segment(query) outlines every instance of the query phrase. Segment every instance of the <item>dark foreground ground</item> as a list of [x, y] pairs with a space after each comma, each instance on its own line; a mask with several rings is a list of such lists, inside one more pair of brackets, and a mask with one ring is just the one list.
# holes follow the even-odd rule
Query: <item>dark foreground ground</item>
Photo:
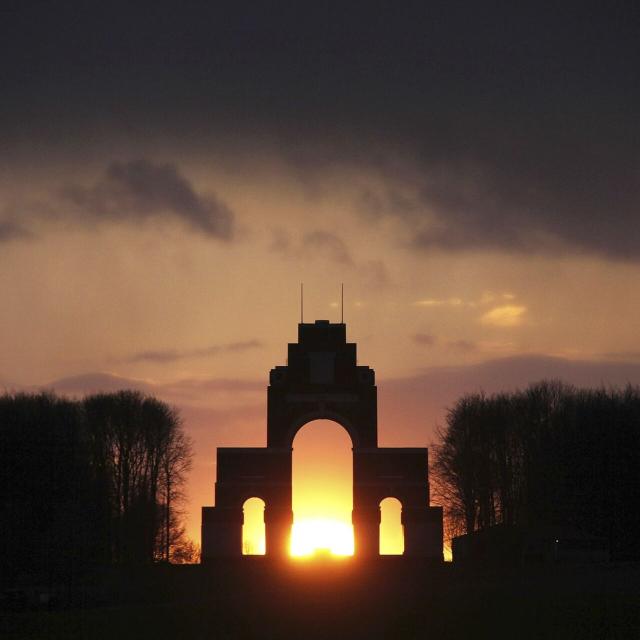
[[556, 566], [504, 571], [466, 570], [451, 566], [432, 567], [400, 558], [383, 558], [364, 565], [351, 559], [275, 564], [259, 557], [209, 566], [155, 566], [144, 570], [100, 572], [71, 585], [72, 600], [68, 601], [69, 587], [51, 607], [13, 600], [0, 613], [0, 638], [170, 639], [243, 638], [277, 639], [426, 638], [442, 639], [553, 638], [563, 639], [640, 638], [640, 564], [576, 567]]

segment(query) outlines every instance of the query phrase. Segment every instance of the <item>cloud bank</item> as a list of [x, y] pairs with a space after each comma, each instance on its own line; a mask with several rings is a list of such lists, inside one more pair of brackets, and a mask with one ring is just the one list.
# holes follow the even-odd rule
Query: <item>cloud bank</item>
[[208, 236], [226, 240], [232, 238], [234, 217], [228, 206], [213, 194], [205, 196], [196, 192], [192, 184], [180, 173], [175, 165], [155, 163], [146, 159], [123, 162], [111, 162], [102, 178], [91, 187], [73, 186], [66, 187], [62, 192], [63, 199], [72, 205], [85, 220], [98, 222], [111, 221], [139, 222], [162, 217], [172, 217], [181, 221], [193, 230]]
[[[640, 156], [638, 152], [640, 96], [636, 74], [638, 12], [634, 3], [583, 7], [555, 6], [551, 12], [535, 4], [507, 6], [472, 3], [406, 3], [402, 8], [380, 7], [366, 11], [344, 5], [338, 13], [324, 5], [292, 6], [277, 12], [255, 7], [220, 12], [206, 4], [189, 11], [176, 11], [161, 0], [156, 9], [165, 19], [149, 20], [146, 12], [86, 11], [21, 4], [4, 17], [0, 62], [6, 97], [0, 108], [0, 134], [28, 147], [41, 130], [63, 140], [70, 129], [81, 139], [95, 140], [95, 131], [121, 131], [123, 122], [134, 132], [149, 131], [153, 144], [167, 139], [184, 141], [184, 148], [218, 148], [222, 162], [239, 149], [249, 163], [270, 145], [306, 185], [327, 171], [339, 172], [348, 183], [353, 168], [368, 176], [359, 205], [375, 218], [389, 217], [400, 223], [407, 245], [417, 252], [464, 251], [593, 255], [609, 260], [640, 261]], [[97, 185], [70, 189], [68, 199], [81, 205], [95, 219], [145, 219], [170, 216], [211, 237], [229, 239], [234, 221], [228, 206], [218, 198], [199, 195], [174, 166], [138, 161], [112, 164]], [[340, 247], [324, 246], [346, 260]]]
[[110, 162], [101, 177], [92, 185], [67, 184], [47, 196], [46, 200], [36, 201], [24, 198], [6, 205], [0, 221], [0, 243], [33, 236], [32, 228], [42, 222], [62, 222], [83, 228], [90, 228], [111, 223], [120, 223], [136, 225], [174, 220], [180, 222], [189, 229], [206, 237], [229, 242], [234, 236], [235, 214], [225, 202], [213, 193], [202, 194], [197, 191], [193, 185], [173, 163], [157, 163], [147, 159]]

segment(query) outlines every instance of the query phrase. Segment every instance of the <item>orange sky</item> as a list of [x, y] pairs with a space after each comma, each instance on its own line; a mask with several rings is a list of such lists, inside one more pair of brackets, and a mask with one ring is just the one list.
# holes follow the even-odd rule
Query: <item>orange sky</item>
[[15, 3], [2, 14], [0, 136], [0, 390], [52, 388], [71, 395], [133, 386], [178, 406], [196, 446], [189, 487], [188, 532], [198, 540], [200, 505], [212, 504], [216, 446], [264, 445], [268, 370], [285, 362], [287, 342], [295, 340], [300, 282], [306, 283], [305, 320], [338, 320], [340, 283], [345, 282], [345, 318], [349, 340], [358, 343], [359, 361], [375, 369], [379, 393], [379, 437], [381, 446], [424, 446], [432, 443], [451, 403], [464, 391], [507, 389], [549, 376], [582, 385], [639, 383], [640, 188], [637, 141], [640, 131], [635, 7], [543, 7], [538, 3], [505, 7], [479, 3], [414, 3], [362, 8], [348, 3], [297, 3], [279, 8], [211, 3], [186, 6], [157, 0], [152, 7], [113, 4]]
[[[0, 354], [0, 383], [7, 389], [51, 387], [72, 394], [134, 385], [179, 406], [195, 443], [195, 458], [189, 486], [188, 533], [198, 540], [200, 506], [213, 503], [216, 446], [265, 445], [266, 389], [269, 369], [285, 361], [287, 342], [295, 340], [299, 311], [299, 282], [305, 282], [305, 320], [339, 320], [340, 283], [345, 282], [345, 317], [349, 340], [358, 342], [359, 362], [375, 368], [379, 387], [380, 445], [421, 446], [430, 444], [449, 404], [463, 391], [520, 385], [544, 377], [561, 377], [580, 384], [640, 382], [636, 319], [640, 316], [639, 265], [576, 251], [511, 252], [503, 249], [417, 250], [409, 244], [406, 224], [391, 217], [375, 218], [363, 210], [362, 193], [386, 189], [391, 179], [358, 164], [332, 164], [304, 175], [269, 147], [250, 155], [237, 148], [188, 151], [176, 142], [138, 139], [106, 152], [99, 146], [51, 152], [59, 163], [5, 166], [0, 176], [0, 210], [24, 208], [32, 234], [4, 242], [0, 256]], [[107, 159], [143, 157], [152, 169], [168, 162], [191, 191], [203, 198], [212, 192], [234, 212], [234, 238], [210, 237], [186, 225], [179, 215], [160, 214], [139, 219], [71, 215], [60, 199], [60, 190], [72, 185], [95, 198], [103, 191]]]

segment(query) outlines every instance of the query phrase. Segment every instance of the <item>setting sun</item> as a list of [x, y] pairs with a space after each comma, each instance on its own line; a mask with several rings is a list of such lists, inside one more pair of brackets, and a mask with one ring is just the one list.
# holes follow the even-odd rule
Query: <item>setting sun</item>
[[321, 519], [313, 519], [294, 523], [292, 528], [290, 554], [295, 557], [305, 557], [320, 552], [327, 552], [335, 556], [348, 556], [354, 554], [354, 545], [353, 526], [339, 520]]

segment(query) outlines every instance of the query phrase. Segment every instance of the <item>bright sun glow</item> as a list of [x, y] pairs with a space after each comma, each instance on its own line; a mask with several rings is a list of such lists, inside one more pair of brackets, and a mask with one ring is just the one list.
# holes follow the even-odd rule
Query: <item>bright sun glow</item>
[[354, 554], [354, 543], [353, 526], [339, 520], [321, 519], [311, 519], [294, 523], [292, 528], [290, 554], [295, 557], [301, 557], [310, 556], [317, 553], [329, 553], [336, 556], [348, 556]]
[[351, 440], [345, 429], [337, 423], [325, 420], [318, 420], [306, 424], [297, 434], [293, 443], [292, 476], [293, 481], [292, 492], [294, 519], [291, 534], [290, 552], [293, 557], [308, 557], [317, 553], [325, 555], [345, 556], [354, 554], [354, 536], [351, 522], [352, 510], [353, 461]]
[[[294, 441], [292, 465], [292, 503], [294, 514], [294, 523], [291, 530], [290, 555], [296, 558], [310, 557], [316, 554], [339, 556], [350, 556], [354, 554], [354, 531], [351, 523], [353, 503], [353, 472], [352, 443], [345, 429], [333, 421], [319, 420], [307, 424], [297, 434]], [[244, 503], [243, 550], [244, 555], [261, 555], [265, 553], [265, 503], [261, 499], [253, 497]], [[387, 498], [381, 502], [380, 554], [403, 554], [404, 545], [401, 518], [401, 504], [397, 499]]]

